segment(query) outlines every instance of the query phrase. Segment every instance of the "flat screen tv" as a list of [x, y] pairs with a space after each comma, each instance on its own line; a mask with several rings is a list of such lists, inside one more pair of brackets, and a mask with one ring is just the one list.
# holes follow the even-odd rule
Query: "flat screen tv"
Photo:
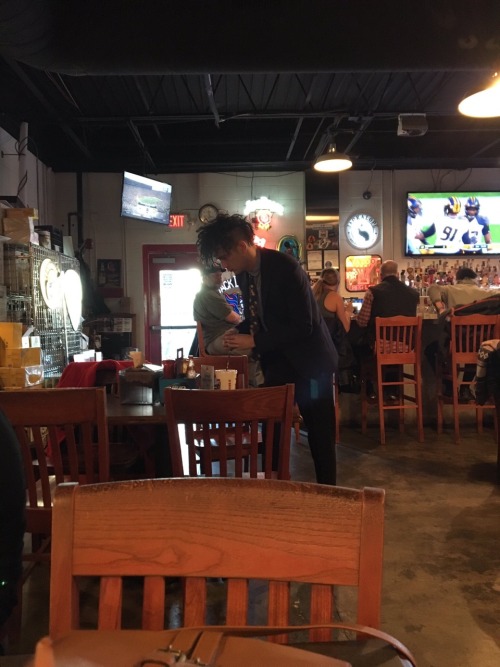
[[121, 216], [167, 225], [170, 223], [170, 215], [172, 186], [163, 182], [124, 171], [123, 178], [121, 200]]
[[411, 191], [407, 193], [405, 248], [405, 256], [458, 256], [480, 254], [500, 254], [500, 191], [430, 192]]

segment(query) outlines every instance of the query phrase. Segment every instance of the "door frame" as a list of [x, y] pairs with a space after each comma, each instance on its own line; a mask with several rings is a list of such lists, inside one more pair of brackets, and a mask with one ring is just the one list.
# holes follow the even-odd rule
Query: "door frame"
[[[183, 264], [189, 263], [189, 258], [193, 259], [193, 266], [198, 264], [198, 252], [196, 244], [165, 244], [143, 245], [142, 253], [143, 271], [144, 299], [143, 307], [144, 309], [144, 331], [145, 353], [146, 359], [152, 359], [161, 356], [161, 349], [156, 349], [156, 345], [151, 341], [151, 326], [156, 325], [160, 325], [160, 319], [161, 315], [160, 308], [159, 289], [152, 275], [153, 260], [168, 256], [174, 257], [178, 256], [184, 260]], [[175, 268], [175, 263], [173, 263], [171, 268]], [[151, 293], [153, 289], [155, 293]]]

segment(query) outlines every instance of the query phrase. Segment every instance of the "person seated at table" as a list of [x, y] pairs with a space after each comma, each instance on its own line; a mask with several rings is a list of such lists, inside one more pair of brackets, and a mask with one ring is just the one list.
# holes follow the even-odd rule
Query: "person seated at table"
[[219, 290], [222, 284], [222, 274], [224, 270], [220, 264], [214, 263], [203, 266], [201, 270], [203, 283], [193, 302], [193, 318], [201, 323], [202, 330], [206, 353], [212, 355], [247, 355], [249, 359], [249, 385], [258, 386], [262, 384], [263, 380], [257, 360], [252, 358], [252, 349], [246, 348], [229, 349], [224, 342], [224, 334], [232, 330], [236, 331], [235, 327], [243, 321], [242, 317], [233, 310]]
[[[375, 340], [375, 317], [389, 317], [400, 316], [415, 317], [419, 298], [417, 290], [406, 285], [399, 279], [398, 264], [393, 260], [386, 260], [381, 264], [380, 275], [381, 282], [377, 285], [368, 288], [363, 297], [363, 304], [359, 313], [351, 324], [350, 335], [351, 344], [360, 364], [364, 364], [369, 376], [367, 380], [367, 396], [372, 399], [376, 398], [373, 385], [374, 367], [373, 351]], [[396, 381], [397, 370], [388, 365], [385, 370], [385, 382]], [[384, 399], [387, 403], [399, 400], [396, 390], [388, 388]]]
[[346, 393], [359, 392], [359, 373], [356, 362], [347, 333], [350, 329], [353, 306], [351, 302], [344, 304], [344, 299], [337, 293], [340, 281], [338, 271], [332, 267], [323, 269], [320, 277], [312, 287], [313, 294], [318, 304], [321, 313], [329, 330], [339, 356], [338, 381], [339, 391]]
[[[14, 430], [4, 414], [0, 410], [0, 524], [1, 528], [0, 541], [0, 640], [2, 639], [1, 632], [17, 602], [17, 595], [18, 583], [22, 569], [22, 556], [25, 521], [24, 515], [25, 507], [25, 487], [20, 448]], [[4, 652], [0, 643], [0, 655]]]

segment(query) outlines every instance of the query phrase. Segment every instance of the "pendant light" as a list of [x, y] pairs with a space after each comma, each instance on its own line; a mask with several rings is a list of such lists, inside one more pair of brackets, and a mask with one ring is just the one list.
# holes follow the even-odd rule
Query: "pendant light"
[[349, 157], [345, 154], [337, 152], [334, 144], [332, 142], [328, 148], [327, 152], [317, 158], [314, 164], [314, 169], [319, 172], [330, 173], [343, 171], [352, 167], [352, 162]]
[[464, 98], [460, 103], [458, 107], [459, 112], [469, 117], [484, 118], [496, 117], [500, 116], [500, 78], [497, 72], [493, 75], [492, 82], [488, 87], [481, 91]]

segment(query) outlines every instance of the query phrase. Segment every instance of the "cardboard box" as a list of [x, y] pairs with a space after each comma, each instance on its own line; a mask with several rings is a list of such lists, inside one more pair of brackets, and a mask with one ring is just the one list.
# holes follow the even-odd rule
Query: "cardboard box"
[[29, 217], [38, 218], [38, 209], [34, 208], [6, 208], [5, 211], [5, 217], [10, 218], [25, 217]]
[[31, 217], [18, 217], [12, 218], [4, 217], [3, 222], [3, 234], [10, 239], [10, 242], [27, 244], [31, 242], [35, 242], [38, 243], [38, 234], [36, 237], [36, 241], [34, 240], [35, 226], [35, 218]]
[[37, 366], [42, 364], [42, 356], [40, 347], [11, 347], [4, 349], [0, 348], [0, 367], [10, 367], [21, 368], [31, 366]]
[[37, 366], [31, 366], [23, 368], [0, 367], [0, 389], [11, 388], [21, 388], [33, 386], [42, 383], [43, 379], [43, 366], [39, 365]]
[[22, 339], [23, 327], [22, 323], [12, 322], [0, 322], [0, 347], [5, 348], [22, 348]]

